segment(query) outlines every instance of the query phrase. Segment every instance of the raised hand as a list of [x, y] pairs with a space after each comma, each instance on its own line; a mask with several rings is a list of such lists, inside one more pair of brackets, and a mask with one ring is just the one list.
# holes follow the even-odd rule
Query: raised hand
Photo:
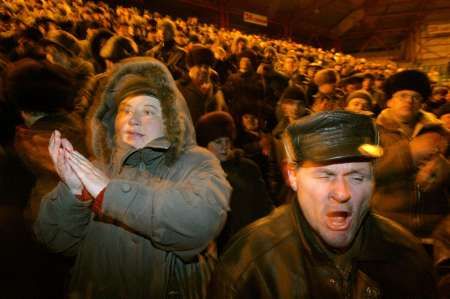
[[87, 159], [77, 151], [69, 151], [68, 154], [68, 163], [73, 170], [81, 181], [83, 185], [91, 196], [95, 198], [108, 184], [110, 180], [103, 172], [96, 167]]
[[75, 172], [71, 168], [68, 162], [67, 157], [69, 150], [73, 150], [73, 148], [69, 141], [61, 138], [61, 133], [57, 130], [55, 130], [52, 135], [49, 142], [49, 147], [48, 147], [50, 155], [57, 173], [62, 181], [66, 184], [73, 194], [78, 195], [82, 193], [83, 186], [80, 180]]

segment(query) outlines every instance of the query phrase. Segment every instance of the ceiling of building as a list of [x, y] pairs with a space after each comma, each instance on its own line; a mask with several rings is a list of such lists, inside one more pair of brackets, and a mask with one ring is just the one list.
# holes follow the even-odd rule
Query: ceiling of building
[[413, 30], [422, 24], [429, 23], [445, 23], [450, 24], [450, 1], [446, 0], [304, 0], [277, 0], [267, 1], [249, 0], [245, 1], [237, 0], [222, 0], [227, 3], [226, 7], [230, 9], [242, 9], [268, 16], [270, 20], [278, 22], [288, 22], [291, 29], [290, 33], [292, 37], [315, 44], [321, 44], [328, 47], [335, 46], [347, 53], [393, 50], [398, 49]]

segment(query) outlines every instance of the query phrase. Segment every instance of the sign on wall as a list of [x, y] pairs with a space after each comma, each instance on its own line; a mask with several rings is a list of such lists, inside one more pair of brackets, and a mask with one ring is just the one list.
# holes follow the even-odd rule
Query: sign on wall
[[258, 25], [267, 27], [268, 23], [268, 18], [265, 16], [252, 13], [248, 12], [244, 12], [243, 14], [243, 18], [244, 22], [246, 22], [256, 24]]

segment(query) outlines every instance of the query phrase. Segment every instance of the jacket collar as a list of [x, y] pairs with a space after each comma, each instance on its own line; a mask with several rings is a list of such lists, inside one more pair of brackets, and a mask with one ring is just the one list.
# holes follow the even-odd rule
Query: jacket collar
[[[393, 248], [399, 247], [403, 248], [409, 244], [399, 243], [402, 241], [389, 239], [389, 236], [384, 233], [380, 227], [380, 221], [378, 221], [376, 215], [375, 217], [370, 211], [366, 216], [358, 233], [357, 237], [361, 237], [361, 250], [355, 250], [356, 256], [352, 259], [358, 262], [375, 261], [388, 261], [394, 258], [392, 254]], [[313, 231], [303, 214], [296, 198], [291, 201], [291, 219], [299, 237], [301, 243], [305, 249], [305, 251], [317, 261], [325, 263], [330, 261], [326, 253], [323, 246], [319, 242], [319, 238]]]
[[138, 166], [141, 162], [148, 166], [152, 161], [158, 158], [162, 157], [167, 151], [171, 145], [169, 141], [166, 137], [160, 137], [149, 142], [145, 147], [138, 149], [128, 146], [118, 146], [113, 156], [113, 164], [115, 169], [119, 172], [125, 164], [134, 167]]
[[[438, 119], [431, 113], [421, 110], [419, 110], [418, 118], [415, 124], [413, 133], [412, 137], [416, 136], [424, 129], [433, 128], [442, 126], [442, 122]], [[389, 108], [385, 108], [377, 118], [376, 123], [378, 125], [389, 131], [402, 132], [399, 124], [395, 119], [392, 114], [392, 110]]]

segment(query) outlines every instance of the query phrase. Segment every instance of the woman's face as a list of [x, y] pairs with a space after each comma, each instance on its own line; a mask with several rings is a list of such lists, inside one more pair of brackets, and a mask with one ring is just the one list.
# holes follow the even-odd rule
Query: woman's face
[[115, 120], [115, 134], [120, 141], [137, 149], [142, 148], [154, 139], [164, 136], [164, 129], [161, 106], [159, 100], [154, 97], [146, 95], [129, 96], [121, 102]]
[[228, 137], [221, 137], [209, 142], [207, 145], [208, 150], [214, 154], [221, 162], [227, 161], [231, 152], [231, 139]]

